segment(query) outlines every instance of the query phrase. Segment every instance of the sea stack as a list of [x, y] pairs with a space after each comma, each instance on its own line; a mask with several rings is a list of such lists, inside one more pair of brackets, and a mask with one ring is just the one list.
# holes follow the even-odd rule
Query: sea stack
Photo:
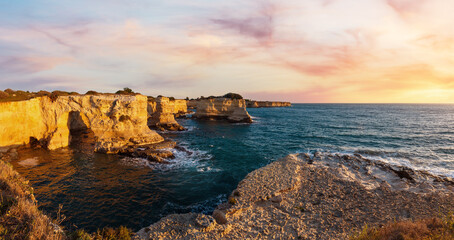
[[161, 130], [180, 131], [185, 130], [175, 119], [175, 114], [182, 114], [187, 112], [186, 100], [171, 100], [166, 97], [160, 96], [155, 99], [150, 99], [148, 105], [148, 112], [150, 116], [148, 120], [148, 127], [155, 128]]
[[251, 123], [252, 119], [246, 109], [246, 104], [244, 99], [235, 99], [223, 97], [218, 97], [214, 98], [211, 98], [195, 100], [192, 100], [190, 105], [195, 107], [197, 110], [193, 117], [199, 119], [222, 120], [226, 120], [230, 122], [239, 123]]

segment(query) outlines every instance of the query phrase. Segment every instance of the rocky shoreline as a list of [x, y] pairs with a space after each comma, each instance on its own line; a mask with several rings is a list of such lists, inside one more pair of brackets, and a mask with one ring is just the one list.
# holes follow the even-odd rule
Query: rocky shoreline
[[336, 155], [316, 153], [312, 156], [305, 154], [294, 154], [252, 172], [238, 184], [226, 203], [219, 205], [212, 215], [192, 213], [171, 215], [148, 227], [141, 229], [133, 239], [304, 239], [346, 239], [365, 226], [380, 226], [390, 221], [426, 218], [446, 214], [454, 209], [454, 182], [452, 178], [434, 175], [423, 171], [418, 171], [403, 167], [397, 167], [378, 161], [373, 161], [358, 155]]

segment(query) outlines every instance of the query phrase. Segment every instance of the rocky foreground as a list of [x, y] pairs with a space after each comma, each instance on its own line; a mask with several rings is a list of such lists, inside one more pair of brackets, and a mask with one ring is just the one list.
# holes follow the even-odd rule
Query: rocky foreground
[[238, 187], [231, 195], [227, 203], [219, 205], [212, 216], [192, 213], [171, 215], [148, 227], [141, 229], [133, 239], [348, 239], [352, 234], [366, 226], [381, 226], [387, 222], [395, 220], [418, 219], [445, 214], [454, 209], [454, 182], [451, 178], [433, 175], [423, 171], [416, 171], [406, 168], [392, 166], [382, 162], [369, 160], [359, 156], [316, 154], [312, 156], [305, 154], [291, 155], [279, 161], [274, 162], [249, 174], [239, 183]]

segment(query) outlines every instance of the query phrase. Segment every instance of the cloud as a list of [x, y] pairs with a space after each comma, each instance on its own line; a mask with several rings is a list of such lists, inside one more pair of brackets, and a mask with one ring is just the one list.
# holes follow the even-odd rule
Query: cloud
[[44, 71], [50, 70], [61, 64], [68, 62], [70, 58], [47, 57], [35, 56], [26, 56], [22, 57], [10, 56], [5, 57], [0, 57], [0, 73], [5, 74], [29, 74]]
[[274, 32], [274, 27], [275, 15], [277, 11], [276, 5], [269, 2], [260, 2], [257, 8], [247, 16], [237, 17], [231, 17], [227, 16], [222, 18], [214, 18], [210, 19], [211, 23], [221, 28], [221, 29], [230, 31], [239, 35], [252, 38], [258, 41], [263, 44], [267, 44], [271, 42], [273, 38]]
[[402, 16], [405, 16], [412, 13], [416, 13], [422, 6], [428, 0], [386, 0], [386, 3], [397, 13]]

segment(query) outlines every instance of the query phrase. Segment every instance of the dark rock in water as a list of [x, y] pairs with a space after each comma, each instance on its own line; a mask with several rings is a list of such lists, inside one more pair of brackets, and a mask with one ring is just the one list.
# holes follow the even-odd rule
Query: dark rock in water
[[163, 163], [167, 163], [166, 159], [170, 159], [174, 158], [174, 154], [168, 149], [175, 148], [176, 143], [172, 141], [166, 141], [156, 144], [152, 144], [136, 146], [129, 146], [120, 150], [118, 154], [132, 157], [136, 157], [146, 159], [155, 162]]
[[395, 170], [391, 168], [391, 170], [395, 173], [402, 179], [404, 178], [409, 180], [409, 181], [413, 182], [415, 181], [413, 177], [411, 176], [409, 172], [412, 170], [410, 169], [406, 169], [402, 168], [401, 170]]
[[193, 154], [194, 153], [181, 146], [175, 146], [174, 149], [184, 152], [189, 155], [189, 156]]
[[186, 129], [182, 126], [177, 123], [173, 123], [159, 124], [159, 123], [150, 127], [161, 131], [169, 130], [167, 131], [185, 131]]

